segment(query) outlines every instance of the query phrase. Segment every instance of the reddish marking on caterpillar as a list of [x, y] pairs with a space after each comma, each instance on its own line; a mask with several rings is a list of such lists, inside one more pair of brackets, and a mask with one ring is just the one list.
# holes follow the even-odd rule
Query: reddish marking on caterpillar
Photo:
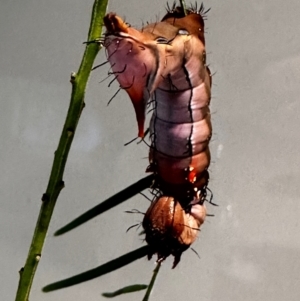
[[158, 253], [158, 260], [162, 260], [171, 254], [175, 256], [174, 267], [179, 262], [181, 254], [195, 240], [200, 226], [204, 220], [206, 211], [203, 204], [206, 199], [206, 191], [209, 180], [208, 168], [210, 163], [209, 143], [212, 133], [209, 107], [211, 95], [211, 75], [206, 63], [206, 55], [204, 33], [204, 10], [202, 4], [200, 10], [190, 8], [186, 17], [180, 7], [173, 7], [160, 22], [150, 24], [139, 30], [130, 27], [119, 17], [113, 13], [108, 14], [103, 18], [106, 29], [104, 44], [111, 67], [121, 87], [127, 91], [135, 109], [138, 126], [138, 137], [144, 137], [144, 131], [145, 111], [149, 100], [153, 103], [153, 113], [150, 124], [150, 133], [151, 145], [149, 155], [150, 165], [146, 171], [155, 173], [154, 188], [159, 190], [159, 195], [153, 202], [146, 214], [143, 224], [150, 249], [149, 259], [153, 253]]

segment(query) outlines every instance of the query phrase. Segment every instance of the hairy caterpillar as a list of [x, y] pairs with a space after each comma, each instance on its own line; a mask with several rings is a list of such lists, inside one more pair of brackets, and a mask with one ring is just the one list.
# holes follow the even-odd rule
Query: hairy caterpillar
[[150, 24], [138, 30], [129, 26], [120, 17], [113, 13], [108, 14], [103, 18], [106, 29], [105, 38], [103, 44], [106, 48], [108, 60], [121, 88], [126, 90], [130, 97], [135, 110], [138, 126], [138, 136], [144, 138], [145, 111], [150, 102], [153, 107], [153, 113], [150, 124], [150, 133], [151, 145], [149, 155], [150, 164], [146, 171], [155, 173], [155, 180], [153, 187], [157, 194], [146, 214], [143, 223], [147, 241], [149, 245], [149, 259], [156, 252], [160, 261], [172, 254], [175, 258], [173, 268], [179, 262], [181, 253], [189, 247], [195, 240], [200, 226], [204, 221], [206, 214], [204, 202], [206, 198], [209, 178], [208, 167], [210, 163], [209, 143], [212, 133], [209, 108], [211, 91], [211, 76], [210, 71], [206, 64], [206, 55], [204, 33], [204, 24], [205, 12], [202, 4], [200, 9], [190, 7], [185, 15], [182, 8], [173, 6], [160, 22]]

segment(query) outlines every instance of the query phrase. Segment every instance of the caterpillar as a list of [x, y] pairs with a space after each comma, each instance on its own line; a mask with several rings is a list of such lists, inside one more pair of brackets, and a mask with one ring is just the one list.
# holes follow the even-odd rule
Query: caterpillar
[[204, 20], [207, 12], [201, 3], [200, 10], [195, 7], [190, 7], [185, 15], [184, 10], [174, 4], [172, 8], [168, 7], [167, 13], [160, 22], [149, 24], [140, 30], [131, 27], [114, 13], [109, 13], [103, 18], [106, 29], [103, 42], [112, 71], [120, 85], [129, 95], [135, 110], [138, 127], [138, 137], [144, 138], [145, 133], [144, 128], [146, 107], [152, 105], [153, 113], [150, 123], [150, 138], [149, 165], [145, 172], [154, 173], [155, 179], [152, 187], [156, 193], [155, 197], [145, 215], [143, 225], [149, 249], [148, 259], [156, 253], [160, 262], [170, 255], [174, 256], [174, 268], [180, 260], [180, 256], [196, 239], [200, 225], [205, 221], [206, 211], [204, 203], [207, 197], [209, 177], [208, 169], [210, 162], [209, 142], [212, 135], [212, 130], [209, 105], [211, 96], [211, 74], [206, 62], [206, 56], [204, 32]]

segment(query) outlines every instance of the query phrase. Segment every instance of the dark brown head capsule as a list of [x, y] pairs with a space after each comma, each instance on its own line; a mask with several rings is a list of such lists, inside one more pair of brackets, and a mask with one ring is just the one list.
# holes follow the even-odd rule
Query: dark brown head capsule
[[163, 196], [154, 201], [146, 212], [143, 222], [143, 226], [146, 236], [146, 240], [149, 246], [149, 250], [148, 259], [151, 259], [153, 254], [157, 254], [158, 258], [158, 262], [162, 261], [171, 254], [174, 258], [173, 269], [177, 265], [180, 260], [181, 254], [196, 240], [199, 230], [200, 225], [204, 222], [206, 215], [206, 210], [204, 206], [197, 204], [192, 206], [191, 213], [186, 213], [181, 206], [179, 202], [173, 199], [175, 198]]

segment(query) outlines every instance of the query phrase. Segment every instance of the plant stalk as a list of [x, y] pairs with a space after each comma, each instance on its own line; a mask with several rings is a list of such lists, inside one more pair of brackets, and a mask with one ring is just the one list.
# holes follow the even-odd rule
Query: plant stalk
[[151, 293], [154, 286], [155, 281], [158, 274], [159, 270], [161, 266], [161, 262], [157, 262], [157, 265], [153, 272], [153, 275], [149, 284], [145, 295], [142, 301], [148, 301]]
[[[55, 154], [51, 172], [47, 188], [42, 197], [42, 203], [39, 215], [29, 251], [24, 267], [19, 271], [20, 277], [15, 301], [28, 301], [33, 280], [41, 256], [44, 243], [54, 208], [60, 192], [64, 186], [63, 177], [65, 167], [70, 149], [81, 113], [84, 107], [84, 98], [86, 85], [96, 56], [100, 48], [98, 43], [87, 43], [80, 67], [77, 74], [71, 74], [72, 91], [70, 103], [65, 122], [57, 149]], [[106, 11], [108, 0], [95, 0], [93, 7], [91, 21], [88, 36], [88, 41], [94, 41], [100, 38], [102, 31], [102, 20]]]

